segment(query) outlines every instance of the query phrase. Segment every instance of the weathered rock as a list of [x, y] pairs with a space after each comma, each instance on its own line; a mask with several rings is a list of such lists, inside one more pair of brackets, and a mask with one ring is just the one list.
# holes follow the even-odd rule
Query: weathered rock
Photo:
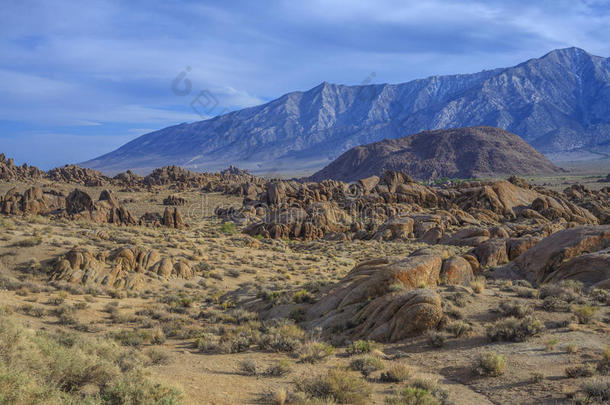
[[132, 245], [114, 250], [108, 255], [103, 252], [96, 254], [84, 249], [75, 249], [68, 252], [57, 260], [51, 273], [51, 280], [61, 280], [73, 283], [90, 284], [97, 284], [105, 287], [135, 289], [142, 288], [153, 280], [159, 280], [166, 281], [174, 278], [191, 279], [194, 273], [190, 265], [182, 259], [177, 259], [175, 264], [171, 257], [162, 257], [157, 250], [146, 250]]
[[183, 198], [176, 195], [171, 195], [169, 196], [163, 200], [163, 205], [170, 206], [181, 206], [185, 205], [187, 201]]
[[167, 207], [164, 212], [162, 221], [162, 225], [171, 228], [177, 229], [181, 229], [185, 228], [185, 225], [181, 215], [177, 208], [169, 209], [171, 208]]
[[[498, 268], [495, 272], [498, 277], [524, 278], [532, 282], [540, 284], [565, 278], [579, 280], [589, 285], [593, 283], [603, 283], [607, 275], [607, 271], [602, 270], [606, 260], [606, 254], [604, 250], [610, 248], [610, 225], [602, 225], [598, 226], [584, 226], [567, 229], [553, 234], [540, 241], [536, 245], [519, 256], [512, 262], [505, 266]], [[594, 261], [596, 266], [587, 267], [587, 259]]]
[[94, 203], [91, 197], [85, 192], [78, 189], [74, 189], [66, 199], [66, 212], [70, 215], [74, 215], [85, 211], [89, 212], [93, 211], [94, 207]]
[[463, 285], [468, 285], [474, 278], [473, 270], [470, 262], [463, 257], [455, 256], [444, 261], [442, 266], [440, 278], [446, 284], [454, 285], [458, 284]]
[[[359, 325], [346, 330], [347, 335], [384, 341], [394, 341], [420, 333], [436, 325], [442, 317], [440, 297], [430, 290], [420, 289], [422, 287], [438, 285], [444, 253], [439, 250], [425, 249], [398, 261], [387, 258], [377, 259], [361, 263], [333, 287], [314, 305], [307, 312], [308, 326], [321, 326], [324, 330], [345, 328], [349, 325]], [[395, 284], [402, 286], [407, 292], [396, 294], [392, 292]]]
[[531, 248], [542, 239], [541, 237], [525, 236], [527, 237], [514, 238], [510, 238], [506, 241], [508, 256], [508, 260], [513, 260]]
[[[322, 327], [325, 331], [334, 330], [345, 330], [346, 335], [352, 338], [363, 338], [384, 341], [394, 341], [418, 334], [436, 326], [442, 317], [442, 313], [440, 297], [431, 290], [418, 289], [396, 294], [391, 293], [389, 286], [394, 283], [400, 283], [410, 289], [414, 279], [399, 274], [409, 272], [406, 268], [398, 269], [386, 259], [379, 259], [360, 264], [334, 288], [308, 311], [309, 327]], [[433, 263], [424, 264], [427, 258], [421, 256], [416, 260], [411, 262], [410, 270], [416, 273], [421, 272], [424, 267], [434, 267], [433, 274], [440, 270], [440, 258], [436, 258]], [[350, 325], [358, 325], [350, 329]]]
[[394, 216], [380, 226], [374, 237], [377, 240], [409, 239], [409, 235], [413, 233], [413, 227], [414, 221], [412, 218], [403, 216]]
[[477, 246], [482, 243], [490, 239], [490, 234], [488, 230], [483, 228], [466, 228], [461, 230], [460, 230], [451, 235], [447, 235], [440, 240], [440, 243], [449, 245], [466, 246]]
[[89, 168], [83, 168], [76, 165], [66, 165], [66, 166], [55, 168], [51, 170], [47, 173], [47, 177], [51, 180], [59, 182], [84, 185], [90, 187], [100, 187], [109, 183], [111, 180], [100, 172]]
[[39, 180], [44, 176], [44, 172], [36, 167], [25, 164], [21, 166], [16, 166], [12, 158], [7, 159], [4, 153], [0, 153], [0, 181], [28, 181]]
[[443, 315], [440, 296], [432, 290], [426, 289], [419, 289], [391, 295], [387, 294], [376, 299], [365, 306], [352, 320], [357, 326], [353, 331], [351, 335], [357, 338], [361, 338], [387, 342], [395, 342], [413, 336], [419, 335], [436, 327], [440, 321]]
[[506, 240], [502, 239], [491, 239], [478, 245], [472, 252], [482, 266], [486, 267], [495, 266], [508, 262], [508, 257], [506, 245]]

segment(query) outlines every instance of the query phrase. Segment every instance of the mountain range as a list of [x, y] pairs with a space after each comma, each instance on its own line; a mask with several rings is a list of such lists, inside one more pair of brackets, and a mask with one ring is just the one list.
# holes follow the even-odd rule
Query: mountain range
[[318, 181], [331, 179], [349, 182], [372, 176], [381, 176], [388, 170], [403, 172], [418, 180], [436, 179], [445, 177], [454, 178], [495, 177], [511, 175], [537, 175], [563, 173], [563, 170], [554, 165], [539, 152], [518, 136], [502, 129], [482, 126], [442, 130], [427, 131], [397, 139], [389, 139], [353, 148], [343, 154], [330, 164], [313, 175], [309, 180]]
[[155, 167], [174, 164], [195, 170], [215, 171], [232, 164], [259, 174], [292, 173], [312, 173], [353, 147], [382, 140], [399, 138], [422, 131], [484, 125], [502, 128], [518, 135], [541, 152], [548, 154], [576, 151], [610, 152], [610, 59], [592, 55], [579, 48], [569, 48], [552, 51], [540, 58], [529, 60], [513, 67], [494, 69], [477, 73], [430, 77], [399, 84], [376, 84], [352, 86], [323, 83], [305, 92], [291, 92], [265, 104], [232, 112], [203, 121], [180, 124], [143, 135], [114, 151], [81, 164], [110, 174], [129, 169], [145, 173]]

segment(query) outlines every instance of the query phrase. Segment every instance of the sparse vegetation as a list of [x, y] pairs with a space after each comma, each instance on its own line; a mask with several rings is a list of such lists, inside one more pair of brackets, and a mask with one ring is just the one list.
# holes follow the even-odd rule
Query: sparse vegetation
[[[20, 404], [34, 403], [57, 404], [84, 402], [94, 404], [143, 403], [153, 403], [176, 404], [181, 402], [181, 395], [179, 391], [152, 382], [145, 374], [135, 358], [111, 342], [102, 340], [92, 341], [71, 336], [54, 335], [43, 332], [34, 333], [3, 317], [0, 321], [0, 345], [3, 349], [0, 356], [0, 398], [3, 403]], [[96, 393], [87, 394], [82, 389], [86, 386], [93, 386], [97, 388]]]
[[373, 372], [380, 370], [384, 368], [384, 362], [377, 357], [368, 355], [369, 356], [364, 356], [351, 360], [349, 366], [352, 370], [360, 372], [366, 377]]
[[312, 398], [326, 400], [331, 400], [341, 404], [365, 405], [369, 403], [369, 398], [371, 393], [371, 389], [365, 381], [350, 372], [338, 369], [332, 369], [327, 372], [328, 373], [296, 381], [296, 385], [297, 389]]
[[499, 321], [487, 327], [487, 336], [489, 340], [493, 342], [497, 341], [520, 342], [527, 340], [529, 338], [538, 334], [542, 331], [543, 327], [542, 323], [538, 320], [530, 316], [527, 316], [522, 319], [512, 318], [507, 318]]
[[589, 324], [597, 311], [596, 307], [589, 305], [578, 306], [574, 307], [573, 312], [577, 319], [580, 324]]
[[506, 361], [504, 356], [495, 352], [487, 352], [480, 355], [475, 363], [474, 370], [477, 374], [485, 376], [496, 377], [504, 374], [506, 366]]
[[384, 382], [392, 382], [396, 383], [399, 382], [403, 382], [409, 379], [414, 373], [413, 368], [404, 362], [394, 362], [389, 364], [385, 370], [381, 375], [380, 379]]
[[357, 340], [347, 347], [346, 352], [350, 355], [356, 355], [365, 354], [369, 353], [377, 347], [376, 343], [368, 340]]

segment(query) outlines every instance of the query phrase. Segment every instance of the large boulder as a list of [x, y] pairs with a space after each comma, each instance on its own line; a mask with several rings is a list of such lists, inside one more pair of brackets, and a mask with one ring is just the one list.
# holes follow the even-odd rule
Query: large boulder
[[454, 285], [459, 284], [469, 284], [474, 278], [473, 269], [471, 263], [463, 257], [457, 256], [453, 256], [443, 262], [441, 270], [441, 280], [446, 284]]
[[506, 239], [490, 239], [478, 245], [472, 252], [482, 266], [487, 267], [497, 266], [508, 262], [508, 257], [506, 243]]
[[441, 301], [439, 296], [432, 291], [421, 287], [429, 287], [438, 285], [444, 252], [425, 249], [399, 261], [383, 258], [368, 261], [360, 264], [332, 288], [315, 304], [307, 311], [308, 327], [320, 327], [327, 332], [345, 329], [346, 336], [352, 338], [364, 338], [382, 341], [394, 341], [418, 334], [436, 326], [442, 317]]
[[414, 220], [412, 218], [403, 216], [394, 216], [389, 219], [383, 224], [379, 228], [373, 239], [380, 240], [408, 239], [409, 235], [413, 233]]
[[440, 321], [443, 315], [441, 304], [441, 297], [432, 290], [428, 289], [418, 289], [412, 291], [408, 291], [395, 294], [387, 294], [374, 300], [367, 305], [351, 320], [359, 325], [354, 330], [351, 336], [380, 341], [395, 342], [410, 337], [419, 335], [436, 327]]
[[178, 229], [182, 229], [186, 226], [184, 222], [180, 213], [177, 208], [172, 208], [166, 207], [163, 216], [162, 221], [162, 225], [171, 228]]
[[[563, 279], [573, 279], [581, 281], [588, 285], [602, 283], [609, 278], [610, 267], [607, 266], [607, 250], [610, 246], [610, 225], [601, 225], [597, 226], [584, 226], [567, 229], [553, 234], [540, 241], [536, 245], [519, 256], [512, 262], [505, 266], [498, 268], [495, 272], [498, 277], [524, 278], [530, 281], [540, 284]], [[587, 260], [591, 260], [591, 266], [588, 265]]]

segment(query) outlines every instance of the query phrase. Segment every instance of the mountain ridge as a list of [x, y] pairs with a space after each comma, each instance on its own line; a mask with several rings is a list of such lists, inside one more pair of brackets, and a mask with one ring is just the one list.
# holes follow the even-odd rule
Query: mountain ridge
[[551, 51], [540, 58], [534, 58], [512, 67], [487, 70], [477, 73], [427, 77], [398, 84], [376, 84], [353, 86], [333, 84], [324, 81], [310, 90], [291, 92], [262, 105], [231, 112], [208, 120], [180, 124], [146, 134], [105, 155], [84, 163], [88, 167], [114, 172], [127, 169], [144, 170], [167, 164], [175, 164], [198, 170], [214, 170], [233, 164], [259, 174], [300, 170], [313, 172], [352, 147], [385, 139], [393, 139], [428, 130], [485, 125], [503, 128], [517, 134], [544, 153], [560, 152], [589, 148], [610, 148], [610, 59], [591, 55], [578, 47]]

